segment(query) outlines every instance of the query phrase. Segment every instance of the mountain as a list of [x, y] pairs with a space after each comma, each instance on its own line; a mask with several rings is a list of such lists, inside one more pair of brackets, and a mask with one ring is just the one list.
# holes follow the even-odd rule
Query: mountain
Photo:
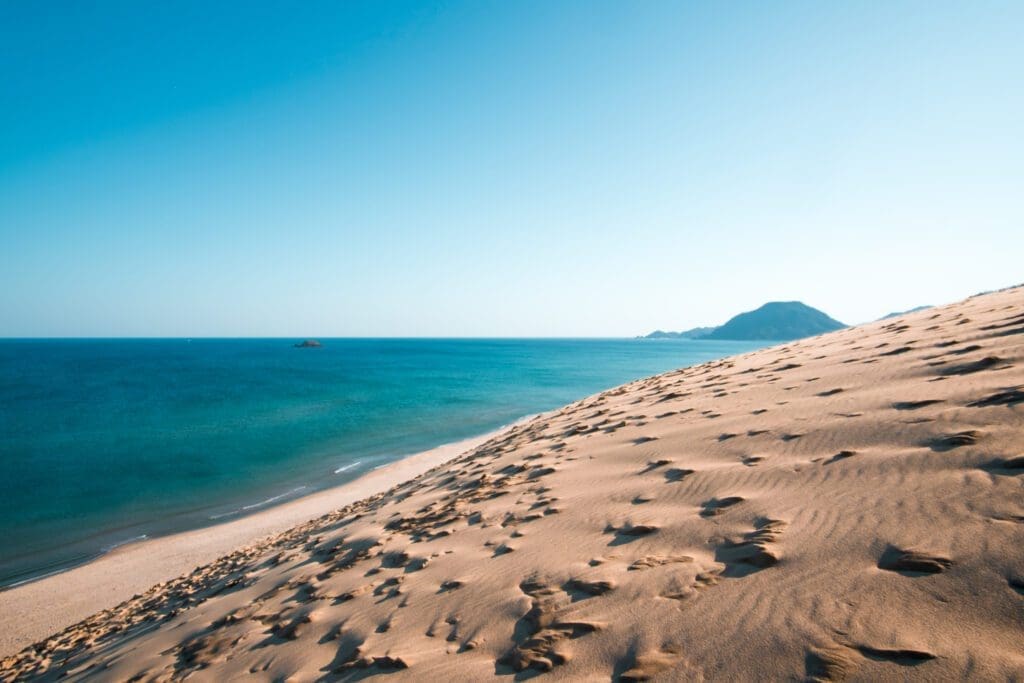
[[723, 340], [762, 340], [787, 341], [816, 335], [844, 328], [846, 325], [830, 317], [821, 311], [797, 301], [788, 302], [769, 302], [755, 310], [739, 314], [711, 332], [704, 338]]
[[733, 317], [722, 326], [698, 327], [679, 332], [656, 331], [639, 338], [654, 339], [694, 339], [787, 341], [830, 332], [847, 326], [819, 310], [797, 301], [787, 302], [770, 302], [753, 311], [745, 312]]
[[704, 338], [716, 329], [715, 327], [699, 327], [679, 332], [669, 332], [657, 330], [641, 338], [656, 339], [699, 339]]

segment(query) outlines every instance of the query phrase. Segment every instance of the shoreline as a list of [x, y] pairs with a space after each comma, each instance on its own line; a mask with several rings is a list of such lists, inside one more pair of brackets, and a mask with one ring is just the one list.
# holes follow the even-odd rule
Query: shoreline
[[[9, 403], [12, 428], [6, 454], [17, 475], [4, 482], [3, 530], [8, 546], [0, 561], [0, 590], [95, 560], [112, 547], [144, 536], [155, 538], [219, 523], [356, 479], [372, 468], [437, 446], [491, 431], [524, 415], [551, 409], [621, 382], [747, 349], [744, 343], [681, 342], [656, 350], [624, 340], [566, 342], [538, 340], [372, 341], [342, 339], [324, 354], [295, 354], [291, 348], [257, 339], [240, 339], [185, 353], [181, 344], [147, 346], [127, 340], [101, 340], [92, 345], [0, 345], [5, 376], [23, 363], [43, 388], [34, 399]], [[130, 400], [114, 389], [117, 377], [93, 362], [81, 364], [88, 381], [67, 382], [60, 369], [64, 363], [98, 356], [115, 358], [149, 380], [135, 384]], [[189, 382], [161, 384], [159, 389], [139, 389], [169, 369], [189, 373], [212, 364], [222, 371], [193, 377]], [[440, 365], [417, 363], [414, 369], [365, 363], [395, 353], [410, 358], [437, 358]], [[471, 366], [481, 368], [471, 384], [451, 384], [450, 377]], [[602, 360], [582, 368], [561, 362], [580, 353]], [[255, 376], [266, 383], [265, 392], [247, 393], [238, 389]], [[300, 381], [282, 369], [296, 362], [312, 374]], [[361, 394], [362, 381], [381, 382], [385, 390]], [[76, 416], [73, 428], [53, 430], [47, 424]], [[219, 392], [230, 392], [230, 401], [208, 403]], [[298, 400], [292, 393], [299, 384], [306, 393]], [[404, 407], [394, 414], [392, 400]], [[520, 368], [524, 381], [513, 381]], [[155, 433], [174, 437], [155, 440]], [[189, 407], [188, 396], [200, 403]]]
[[[479, 681], [549, 672], [564, 680], [746, 680], [760, 675], [789, 680], [888, 680], [897, 678], [1015, 680], [1021, 676], [1021, 506], [1024, 365], [1019, 340], [1024, 331], [1024, 287], [647, 377], [593, 395], [491, 435], [400, 461], [350, 486], [205, 532], [128, 547], [86, 567], [0, 596], [8, 647], [76, 620], [79, 615], [137, 593], [0, 660], [0, 677], [43, 679], [101, 677], [107, 680], [235, 680], [254, 675], [267, 680], [363, 679]], [[154, 582], [196, 562], [196, 553], [218, 558], [165, 582]], [[322, 507], [286, 518], [285, 511], [322, 498]]]
[[349, 482], [321, 489], [221, 522], [157, 537], [127, 541], [87, 560], [0, 588], [0, 620], [6, 627], [0, 635], [0, 657], [12, 654], [92, 615], [115, 606], [157, 584], [176, 578], [235, 550], [407, 481], [535, 418], [540, 414], [530, 414], [490, 432], [408, 455], [370, 470]]
[[[542, 413], [530, 413], [489, 431], [423, 449], [409, 452], [392, 459], [382, 455], [366, 456], [332, 470], [334, 477], [360, 467], [354, 478], [332, 483], [324, 479], [291, 480], [288, 489], [271, 495], [268, 488], [267, 498], [238, 500], [233, 504], [207, 505], [194, 509], [179, 511], [165, 517], [144, 522], [134, 522], [114, 528], [96, 532], [90, 538], [103, 539], [94, 548], [84, 550], [72, 558], [40, 564], [28, 569], [4, 575], [0, 580], [0, 595], [7, 591], [90, 564], [123, 547], [222, 525], [260, 514], [323, 492], [357, 483], [363, 478], [400, 461], [484, 438], [496, 436]], [[75, 542], [85, 546], [87, 540]]]

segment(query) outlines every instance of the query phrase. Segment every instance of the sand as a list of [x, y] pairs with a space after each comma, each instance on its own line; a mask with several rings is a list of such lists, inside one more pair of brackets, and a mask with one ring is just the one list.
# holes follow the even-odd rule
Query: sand
[[96, 613], [113, 607], [155, 585], [178, 577], [244, 546], [257, 542], [371, 495], [381, 493], [503, 433], [507, 428], [445, 445], [407, 457], [374, 470], [349, 483], [316, 492], [280, 505], [221, 524], [122, 546], [94, 561], [42, 579], [0, 592], [0, 655], [11, 654]]
[[[252, 544], [68, 628], [0, 663], [0, 677], [32, 676], [135, 680], [354, 680], [386, 674], [388, 680], [518, 680], [538, 675], [555, 680], [1024, 680], [1024, 289], [1018, 288], [657, 376], [609, 390], [523, 424], [411, 480]], [[42, 591], [1, 617], [8, 631], [57, 595]]]

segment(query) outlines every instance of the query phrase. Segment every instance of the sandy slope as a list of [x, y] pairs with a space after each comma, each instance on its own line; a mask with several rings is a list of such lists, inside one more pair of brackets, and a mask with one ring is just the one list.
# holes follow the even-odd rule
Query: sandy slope
[[123, 546], [89, 563], [50, 577], [0, 592], [0, 655], [11, 654], [102, 610], [111, 608], [159, 583], [171, 580], [237, 549], [281, 532], [410, 479], [481, 444], [505, 430], [498, 430], [493, 433], [442, 446], [407, 457], [368, 473], [351, 482], [325, 490], [225, 523]]
[[173, 679], [348, 680], [389, 673], [388, 680], [515, 680], [541, 674], [564, 680], [842, 680], [1024, 680], [1024, 294], [1021, 288], [634, 382], [541, 417], [405, 484], [245, 549], [94, 617], [2, 663], [1, 676], [28, 673], [121, 680]]

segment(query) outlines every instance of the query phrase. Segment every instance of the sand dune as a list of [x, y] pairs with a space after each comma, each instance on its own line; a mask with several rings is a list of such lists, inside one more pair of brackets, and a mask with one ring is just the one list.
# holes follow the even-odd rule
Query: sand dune
[[383, 673], [391, 680], [518, 680], [537, 675], [563, 680], [1024, 680], [1024, 289], [1018, 288], [638, 381], [597, 395], [522, 425], [408, 482], [247, 547], [75, 625], [0, 663], [0, 676], [119, 680], [356, 680]]
[[124, 545], [84, 565], [0, 592], [0, 656], [13, 653], [98, 612], [114, 607], [136, 594], [144, 592], [155, 584], [170, 581], [198, 566], [207, 564], [239, 548], [278, 534], [351, 503], [382, 492], [453, 458], [501, 433], [502, 429], [489, 434], [445, 445], [404, 458], [367, 473], [351, 482], [324, 490], [244, 517], [212, 526]]

